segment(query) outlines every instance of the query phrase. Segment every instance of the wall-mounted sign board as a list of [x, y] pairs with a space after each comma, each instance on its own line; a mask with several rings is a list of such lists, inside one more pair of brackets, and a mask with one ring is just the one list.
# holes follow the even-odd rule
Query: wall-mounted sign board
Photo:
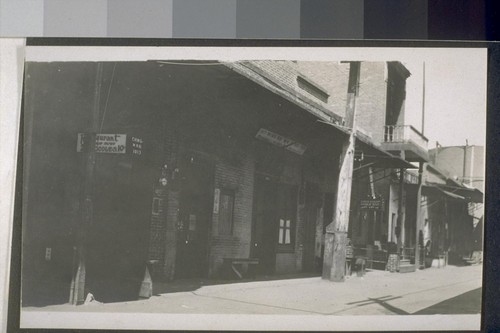
[[[130, 153], [136, 155], [141, 155], [142, 151], [142, 146], [143, 140], [140, 138], [132, 136], [127, 136], [127, 134], [96, 134], [95, 147], [95, 153], [116, 154], [123, 154]], [[87, 151], [89, 143], [88, 142], [89, 135], [85, 133], [78, 133], [77, 144], [77, 152]]]
[[291, 139], [287, 138], [263, 128], [260, 128], [256, 135], [256, 138], [266, 141], [272, 144], [286, 149], [290, 151], [299, 155], [303, 155], [307, 148], [306, 146]]
[[363, 210], [383, 210], [384, 208], [384, 200], [382, 199], [363, 199], [365, 200], [360, 200], [360, 209]]

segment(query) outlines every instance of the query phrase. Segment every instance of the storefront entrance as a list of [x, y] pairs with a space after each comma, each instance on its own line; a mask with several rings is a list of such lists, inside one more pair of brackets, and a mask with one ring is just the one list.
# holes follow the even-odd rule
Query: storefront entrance
[[120, 155], [102, 154], [97, 156], [93, 202], [93, 221], [89, 226], [86, 243], [86, 292], [92, 293], [97, 300], [103, 302], [112, 302], [137, 299], [146, 264], [147, 254], [147, 225], [150, 203], [148, 199], [153, 177], [151, 168], [139, 159]]
[[305, 193], [305, 222], [304, 231], [303, 248], [302, 267], [304, 272], [311, 272], [315, 271], [317, 267], [316, 262], [315, 253], [316, 237], [317, 233], [318, 213], [322, 203], [318, 185], [311, 183], [307, 183]]
[[179, 162], [181, 178], [180, 182], [179, 207], [176, 229], [176, 247], [175, 278], [184, 278], [207, 277], [208, 271], [208, 252], [209, 228], [211, 220], [211, 215], [213, 184], [213, 166], [211, 162], [199, 156], [192, 154], [186, 154]]
[[276, 218], [276, 198], [278, 191], [278, 183], [268, 180], [263, 177], [256, 177], [254, 196], [254, 212], [252, 238], [252, 251], [251, 256], [259, 259], [259, 273], [267, 275], [275, 273], [276, 259], [276, 241], [277, 237]]
[[[297, 207], [296, 203], [297, 199], [297, 187], [292, 185], [280, 183], [268, 177], [263, 177], [257, 176], [255, 186], [252, 240], [252, 249], [251, 256], [259, 259], [259, 273], [265, 275], [279, 273], [284, 270], [294, 271], [295, 265], [292, 270], [284, 265], [291, 264], [288, 262], [284, 263], [282, 259], [286, 260], [284, 256], [294, 255], [295, 247], [295, 234]], [[281, 256], [282, 261], [278, 260]]]

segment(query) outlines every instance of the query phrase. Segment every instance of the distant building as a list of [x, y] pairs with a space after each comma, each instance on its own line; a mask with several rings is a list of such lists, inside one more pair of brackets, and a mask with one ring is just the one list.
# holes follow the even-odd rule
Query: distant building
[[484, 186], [485, 182], [484, 177], [485, 172], [484, 165], [484, 147], [475, 145], [467, 145], [463, 146], [455, 146], [443, 147], [439, 146], [429, 150], [430, 157], [433, 163], [442, 170], [448, 173], [450, 177], [468, 186], [476, 188], [484, 193]]
[[[447, 174], [451, 178], [467, 187], [474, 188], [484, 193], [485, 183], [485, 166], [484, 161], [485, 155], [484, 146], [471, 145], [443, 147], [439, 145], [429, 151], [430, 156], [433, 163]], [[482, 202], [470, 202], [468, 209], [469, 213], [473, 218], [474, 229], [473, 236], [473, 249], [477, 251], [482, 250], [484, 217], [484, 207]]]

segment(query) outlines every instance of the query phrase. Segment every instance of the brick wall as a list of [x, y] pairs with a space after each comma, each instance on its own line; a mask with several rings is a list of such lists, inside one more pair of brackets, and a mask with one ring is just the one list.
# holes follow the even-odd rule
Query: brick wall
[[382, 62], [364, 62], [361, 64], [360, 77], [359, 95], [356, 101], [356, 125], [363, 131], [372, 137], [375, 143], [381, 143], [383, 140], [384, 127], [385, 123], [387, 91], [385, 72], [386, 63]]
[[332, 109], [334, 113], [342, 117], [346, 116], [345, 115], [347, 91], [349, 68], [349, 64], [345, 63], [333, 62], [301, 61], [297, 63], [298, 70], [303, 73], [323, 87], [329, 94], [328, 104]]
[[[164, 138], [163, 143], [163, 161], [167, 166], [167, 178], [169, 183], [164, 187], [157, 184], [152, 194], [152, 198], [158, 197], [162, 199], [160, 210], [158, 215], [151, 215], [150, 226], [151, 224], [148, 256], [150, 260], [152, 259], [159, 261], [152, 265], [152, 273], [154, 278], [173, 280], [175, 270], [176, 240], [176, 230], [177, 216], [179, 204], [179, 193], [172, 188], [172, 177], [175, 158], [176, 157], [175, 148], [178, 140], [171, 122], [166, 122], [163, 134]], [[162, 164], [158, 165], [158, 180], [161, 176], [161, 172]]]
[[253, 193], [254, 179], [254, 161], [252, 156], [248, 154], [243, 159], [239, 165], [222, 160], [216, 161], [214, 189], [229, 189], [233, 191], [235, 196], [234, 201], [233, 226], [231, 235], [219, 235], [218, 221], [219, 217], [219, 213], [213, 213], [212, 220], [209, 268], [209, 276], [214, 276], [219, 273], [224, 257], [249, 257], [250, 253], [250, 248], [252, 224]]
[[[356, 101], [356, 123], [358, 128], [372, 137], [377, 144], [383, 141], [383, 127], [385, 123], [387, 89], [386, 62], [361, 62], [360, 77], [359, 95]], [[337, 114], [343, 117], [345, 116], [347, 89], [349, 73], [349, 64], [336, 62], [298, 62], [297, 65], [299, 70], [325, 88], [330, 95], [328, 103], [329, 107]]]

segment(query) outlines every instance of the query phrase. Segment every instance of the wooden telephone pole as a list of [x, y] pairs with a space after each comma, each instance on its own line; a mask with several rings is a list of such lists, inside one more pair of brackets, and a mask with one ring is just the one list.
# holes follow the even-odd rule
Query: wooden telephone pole
[[350, 137], [343, 143], [342, 152], [340, 158], [340, 169], [337, 190], [337, 196], [334, 220], [326, 228], [324, 257], [322, 278], [337, 282], [344, 282], [345, 271], [347, 233], [348, 230], [350, 207], [354, 157], [355, 135], [355, 101], [358, 94], [360, 71], [360, 62], [350, 62], [345, 122], [345, 126], [351, 129]]
[[[423, 237], [423, 233], [421, 238], [419, 233], [423, 232], [422, 221], [422, 207], [421, 207], [423, 171], [424, 162], [420, 161], [419, 163], [418, 176], [416, 205], [415, 228], [416, 233], [415, 236], [415, 268], [417, 271], [420, 267], [420, 245], [425, 246]], [[424, 135], [425, 123], [425, 94], [426, 90], [425, 83], [425, 61], [423, 64], [423, 81], [422, 104], [422, 130], [421, 134]], [[422, 241], [422, 244], [419, 242]], [[424, 266], [425, 268], [425, 261]]]
[[81, 215], [80, 223], [77, 228], [77, 236], [75, 252], [75, 262], [77, 262], [77, 267], [72, 279], [70, 293], [70, 304], [77, 305], [84, 302], [85, 294], [86, 266], [85, 251], [86, 253], [86, 242], [88, 231], [93, 219], [94, 176], [96, 157], [95, 145], [96, 139], [96, 135], [99, 130], [100, 106], [100, 92], [102, 83], [103, 67], [103, 63], [98, 62], [97, 66], [94, 90], [94, 99], [91, 117], [91, 129], [88, 134], [86, 140], [87, 151], [85, 171], [85, 179], [84, 190], [80, 207]]

